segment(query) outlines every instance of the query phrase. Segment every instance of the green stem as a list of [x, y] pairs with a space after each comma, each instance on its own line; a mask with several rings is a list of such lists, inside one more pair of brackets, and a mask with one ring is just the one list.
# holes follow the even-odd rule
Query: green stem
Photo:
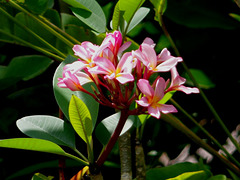
[[35, 20], [42, 26], [47, 30], [58, 38], [63, 42], [68, 45], [68, 46], [72, 48], [75, 45], [63, 36], [57, 32], [49, 26], [43, 22], [38, 18], [34, 15], [29, 12], [20, 6], [12, 0], [10, 0], [8, 1], [11, 6], [27, 14], [27, 15]]
[[52, 51], [56, 53], [64, 58], [66, 58], [66, 55], [64, 54], [53, 46], [46, 41], [41, 37], [35, 33], [26, 26], [25, 26], [16, 19], [10, 15], [10, 14], [0, 7], [0, 10], [3, 14], [4, 15], [11, 20], [17, 25], [32, 35], [42, 43], [52, 50]]
[[[191, 72], [187, 66], [185, 62], [182, 62], [183, 67], [193, 82], [194, 85], [199, 89], [200, 93], [200, 94], [207, 105], [215, 118], [218, 122], [222, 128], [228, 136], [232, 142], [235, 146], [239, 153], [240, 153], [240, 147], [238, 143], [233, 137], [228, 129], [220, 117], [211, 103], [208, 99], [207, 97], [201, 88], [199, 84], [193, 76]], [[178, 50], [167, 29], [162, 18], [162, 14], [160, 13], [158, 13], [158, 18], [159, 24], [161, 27], [164, 33], [168, 39], [171, 44], [172, 48], [174, 49], [175, 53], [177, 56], [181, 56]]]
[[194, 133], [187, 127], [176, 117], [171, 114], [162, 114], [161, 119], [162, 119], [173, 126], [173, 127], [177, 129], [183, 133], [191, 139], [197, 144], [204, 148], [206, 150], [210, 153], [215, 156], [221, 161], [229, 168], [237, 174], [240, 175], [240, 169], [235, 165], [227, 159], [227, 158], [220, 154], [214, 149], [206, 143], [199, 137]]
[[207, 136], [222, 150], [227, 156], [228, 157], [236, 164], [237, 164], [238, 167], [240, 167], [240, 163], [226, 150], [227, 149], [223, 147], [219, 142], [219, 141], [212, 136], [205, 128], [200, 125], [199, 124], [187, 111], [178, 104], [175, 100], [171, 99], [170, 98], [171, 103], [176, 107], [187, 117], [200, 129], [201, 129], [203, 133]]
[[76, 39], [72, 36], [67, 33], [52, 23], [44, 17], [40, 15], [39, 14], [39, 18], [52, 28], [56, 31], [60, 33], [70, 40], [75, 44], [79, 44], [80, 46], [81, 42]]
[[75, 148], [72, 149], [85, 161], [88, 162], [88, 159], [79, 151]]
[[64, 58], [61, 57], [46, 50], [45, 49], [38, 46], [32, 44], [24, 40], [23, 40], [20, 38], [7, 32], [4, 32], [6, 31], [0, 29], [0, 33], [1, 33], [11, 38], [12, 38], [17, 41], [25, 45], [38, 51], [44, 54], [57, 60], [58, 61], [64, 61]]

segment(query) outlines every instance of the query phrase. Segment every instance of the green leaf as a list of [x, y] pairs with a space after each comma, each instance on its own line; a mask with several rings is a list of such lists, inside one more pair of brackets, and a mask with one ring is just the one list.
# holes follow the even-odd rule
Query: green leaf
[[44, 72], [53, 62], [52, 60], [45, 56], [35, 55], [29, 55], [25, 56], [20, 56], [13, 58], [8, 66], [4, 77], [7, 78], [17, 78], [25, 80], [29, 80], [36, 77], [37, 76]]
[[136, 12], [141, 6], [144, 2], [146, 0], [119, 0], [119, 7], [120, 11], [123, 11], [124, 13], [123, 15], [124, 19], [128, 22], [126, 23], [130, 23], [130, 22]]
[[[65, 116], [69, 119], [69, 113], [68, 113], [70, 98], [71, 100], [72, 94], [73, 94], [79, 98], [85, 103], [89, 110], [92, 118], [93, 128], [95, 126], [98, 114], [99, 104], [89, 95], [85, 93], [78, 91], [72, 91], [66, 88], [61, 88], [57, 86], [58, 80], [58, 78], [62, 77], [63, 67], [67, 64], [68, 64], [72, 63], [78, 59], [72, 56], [68, 56], [58, 67], [55, 72], [53, 80], [53, 84], [54, 94], [57, 102], [59, 106], [63, 112]], [[90, 83], [83, 86], [86, 90], [93, 93], [92, 88], [91, 90], [91, 85], [95, 85], [92, 83]]]
[[106, 31], [106, 18], [104, 13], [100, 5], [94, 0], [63, 0], [67, 3], [73, 6], [71, 9], [74, 15], [94, 30], [100, 33], [102, 33]]
[[230, 13], [229, 15], [236, 20], [240, 22], [240, 15], [234, 13]]
[[127, 34], [129, 32], [136, 26], [146, 17], [150, 10], [149, 8], [141, 7], [140, 7], [134, 15], [131, 21], [127, 30]]
[[48, 0], [25, 0], [24, 6], [25, 4], [28, 10], [29, 9], [34, 13], [38, 14], [42, 14], [47, 10], [48, 6]]
[[92, 136], [92, 132], [93, 128], [92, 125], [92, 121], [90, 113], [87, 107], [81, 99], [74, 95], [72, 95], [69, 106], [69, 113], [70, 121], [73, 127], [79, 136], [89, 145], [91, 141]]
[[36, 115], [34, 116], [29, 116], [22, 118], [17, 121], [17, 127], [25, 134], [33, 138], [36, 138], [48, 140], [60, 145], [68, 146], [72, 148], [75, 148], [75, 138], [74, 131], [71, 125], [58, 118], [51, 116], [40, 115]]
[[112, 28], [113, 30], [117, 30], [124, 31], [124, 24], [123, 13], [124, 12], [120, 11], [119, 6], [119, 0], [115, 6], [113, 15], [112, 20]]
[[[215, 85], [211, 80], [202, 70], [196, 69], [190, 69], [190, 73], [191, 72], [193, 76], [199, 84], [201, 88], [206, 89], [214, 88], [215, 86]], [[191, 79], [186, 72], [185, 74], [184, 72], [183, 77], [184, 77], [186, 78], [186, 82], [187, 84], [192, 86], [194, 85]]]
[[165, 104], [168, 100], [170, 100], [176, 91], [173, 91], [166, 93], [162, 99], [161, 99], [159, 103], [161, 104]]
[[201, 171], [191, 172], [184, 173], [176, 177], [167, 179], [168, 180], [201, 180], [206, 179], [206, 174], [202, 169]]
[[[147, 171], [146, 176], [146, 180], [158, 179], [159, 180], [165, 180], [171, 178], [173, 178], [187, 172], [194, 172], [204, 170], [204, 167], [200, 164], [199, 163], [197, 164], [186, 162], [182, 163], [180, 163], [173, 165], [165, 167], [159, 168], [153, 168]], [[205, 178], [210, 177], [211, 173], [204, 171], [205, 176], [206, 177], [201, 179], [207, 179]]]
[[0, 140], [0, 147], [27, 150], [42, 152], [55, 154], [65, 156], [73, 159], [76, 160], [85, 165], [89, 164], [88, 163], [75, 156], [65, 152], [61, 147], [54, 143], [50, 141], [40, 139], [30, 138], [12, 138], [14, 139], [10, 139]]
[[208, 179], [209, 180], [227, 180], [227, 177], [224, 175], [215, 175], [217, 176], [213, 176]]
[[[106, 118], [99, 123], [95, 130], [96, 136], [100, 142], [104, 145], [106, 145], [108, 142], [116, 127], [118, 123], [120, 116], [120, 112], [118, 112]], [[120, 135], [124, 134], [127, 131], [133, 126], [136, 121], [136, 117], [134, 116], [129, 116], [129, 117], [126, 122]]]

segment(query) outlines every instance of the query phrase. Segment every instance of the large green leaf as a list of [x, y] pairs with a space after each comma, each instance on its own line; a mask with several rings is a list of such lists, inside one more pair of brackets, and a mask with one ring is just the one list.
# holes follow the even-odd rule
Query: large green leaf
[[[100, 142], [104, 145], [106, 145], [108, 142], [116, 127], [118, 123], [120, 116], [120, 112], [118, 112], [106, 118], [99, 123], [95, 130], [96, 136]], [[134, 116], [129, 116], [129, 117], [126, 122], [120, 135], [124, 134], [124, 133], [132, 127], [136, 121], [136, 117]]]
[[14, 139], [10, 139], [0, 140], [0, 147], [27, 150], [42, 152], [55, 154], [65, 156], [73, 159], [76, 160], [85, 165], [89, 164], [88, 163], [75, 156], [65, 152], [61, 147], [54, 143], [50, 141], [40, 139], [30, 138], [12, 138]]
[[92, 121], [90, 113], [87, 107], [81, 99], [74, 95], [72, 95], [69, 106], [69, 113], [70, 121], [73, 127], [79, 136], [88, 144], [91, 142], [92, 132], [93, 128], [92, 127]]
[[94, 0], [64, 0], [64, 1], [74, 7], [71, 8], [71, 9], [74, 15], [78, 18], [83, 22], [96, 31], [102, 33], [106, 31], [106, 20], [105, 15], [100, 5]]
[[[93, 127], [95, 126], [98, 114], [99, 104], [89, 95], [85, 93], [78, 91], [72, 91], [66, 88], [61, 88], [57, 86], [58, 80], [58, 78], [62, 77], [63, 67], [67, 64], [72, 63], [77, 60], [76, 58], [72, 56], [68, 56], [58, 67], [55, 72], [53, 80], [53, 84], [54, 94], [57, 102], [59, 106], [63, 112], [65, 116], [69, 119], [69, 112], [68, 114], [69, 103], [73, 93], [75, 95], [79, 98], [85, 103], [89, 110], [92, 118]], [[95, 85], [92, 83], [84, 85], [84, 88], [88, 91], [93, 93], [92, 88], [91, 90], [91, 85]]]
[[17, 78], [25, 80], [28, 80], [33, 78], [39, 75], [45, 71], [53, 62], [52, 60], [45, 56], [35, 55], [28, 55], [24, 56], [19, 56], [12, 59], [6, 70], [4, 78], [14, 77]]
[[75, 138], [74, 131], [71, 125], [68, 123], [56, 117], [43, 115], [36, 115], [34, 116], [29, 116], [22, 118], [17, 121], [17, 127], [25, 134], [33, 138], [36, 138], [48, 140], [60, 145], [68, 146], [72, 148], [75, 148]]
[[144, 2], [146, 0], [119, 0], [119, 7], [120, 11], [123, 11], [124, 13], [123, 15], [124, 19], [128, 22], [126, 23], [130, 23], [130, 22], [136, 12], [141, 6]]
[[206, 171], [202, 164], [197, 164], [186, 162], [182, 163], [181, 163], [165, 167], [159, 168], [153, 168], [147, 171], [146, 176], [146, 180], [158, 179], [159, 180], [165, 180], [171, 178], [173, 178], [187, 172], [193, 172], [200, 171], [204, 170], [204, 173], [206, 178], [202, 178], [205, 179], [211, 175], [212, 174], [207, 171]]

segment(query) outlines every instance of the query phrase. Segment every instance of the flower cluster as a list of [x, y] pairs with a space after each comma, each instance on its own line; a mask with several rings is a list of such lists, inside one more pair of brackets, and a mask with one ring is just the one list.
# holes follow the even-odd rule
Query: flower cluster
[[[76, 45], [73, 47], [74, 55], [79, 57], [78, 61], [71, 64], [66, 65], [63, 70], [63, 78], [59, 78], [58, 86], [62, 88], [68, 88], [73, 91], [82, 91], [89, 94], [101, 104], [112, 107], [116, 109], [130, 109], [130, 105], [136, 102], [131, 113], [136, 115], [146, 113], [160, 119], [160, 113], [172, 113], [177, 111], [173, 105], [161, 104], [160, 102], [167, 92], [174, 91], [181, 91], [187, 94], [200, 92], [197, 88], [184, 87], [185, 79], [179, 76], [176, 67], [177, 63], [182, 61], [181, 57], [173, 57], [165, 47], [158, 56], [154, 49], [155, 45], [152, 39], [146, 38], [137, 50], [123, 53], [131, 44], [131, 42], [123, 43], [122, 35], [118, 30], [112, 33], [108, 33], [100, 46], [93, 44], [90, 42], [84, 42], [80, 45]], [[167, 72], [171, 71], [171, 80], [165, 81], [162, 77], [158, 76], [152, 84], [149, 80], [152, 74], [162, 72]], [[92, 82], [96, 85], [97, 90], [93, 88], [94, 93], [90, 93], [83, 88], [83, 84]]]

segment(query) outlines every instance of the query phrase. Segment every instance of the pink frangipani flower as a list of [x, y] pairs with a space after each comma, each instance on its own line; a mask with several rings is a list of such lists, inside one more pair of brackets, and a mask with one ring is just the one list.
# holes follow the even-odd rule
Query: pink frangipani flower
[[132, 67], [132, 60], [131, 53], [125, 53], [122, 57], [118, 64], [116, 68], [115, 67], [111, 61], [105, 58], [101, 57], [96, 58], [95, 62], [96, 64], [96, 66], [90, 69], [89, 70], [90, 73], [97, 74], [105, 74], [104, 78], [112, 79], [116, 78], [121, 84], [124, 84], [128, 82], [134, 81], [134, 78], [132, 74], [131, 75]]
[[169, 87], [166, 92], [178, 90], [179, 91], [181, 91], [187, 94], [195, 93], [199, 93], [199, 89], [195, 87], [194, 88], [186, 87], [183, 85], [186, 81], [186, 79], [180, 76], [177, 71], [176, 67], [175, 67], [171, 69], [171, 79], [172, 77], [171, 83]]
[[63, 78], [58, 78], [58, 82], [59, 81], [57, 85], [62, 88], [68, 88], [72, 91], [80, 91], [84, 88], [82, 86], [87, 83], [92, 82], [91, 78], [85, 73], [81, 72], [77, 72], [73, 74], [69, 71], [65, 71], [67, 72], [63, 73]]
[[148, 112], [150, 115], [159, 119], [161, 115], [161, 112], [164, 113], [164, 114], [177, 112], [176, 108], [173, 105], [161, 104], [159, 102], [164, 96], [165, 84], [166, 84], [164, 79], [160, 77], [161, 78], [158, 78], [154, 84], [155, 84], [155, 89], [150, 85], [148, 80], [144, 79], [140, 79], [137, 84], [138, 87], [143, 94], [144, 95], [141, 99], [136, 101], [140, 106], [146, 107], [148, 108]]
[[171, 56], [169, 51], [165, 48], [163, 49], [161, 53], [157, 56], [155, 51], [154, 48], [155, 44], [153, 42], [150, 38], [148, 38], [144, 40], [139, 49], [133, 52], [133, 56], [140, 60], [150, 71], [157, 72], [166, 72], [170, 70], [171, 68], [175, 67], [178, 62], [182, 61], [182, 58], [178, 57], [175, 57]]

